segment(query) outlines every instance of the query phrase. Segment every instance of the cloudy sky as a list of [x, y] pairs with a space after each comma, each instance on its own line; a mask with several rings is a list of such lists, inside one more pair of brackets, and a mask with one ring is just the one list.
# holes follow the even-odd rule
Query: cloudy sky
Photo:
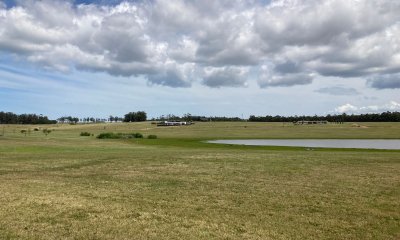
[[111, 115], [122, 115], [130, 111], [145, 110], [151, 118], [168, 113], [179, 115], [187, 113], [211, 116], [288, 115], [379, 112], [386, 111], [400, 111], [400, 1], [386, 0], [200, 0], [138, 0], [134, 1], [102, 0], [0, 0], [0, 111], [44, 114], [54, 118], [64, 115], [105, 117]]

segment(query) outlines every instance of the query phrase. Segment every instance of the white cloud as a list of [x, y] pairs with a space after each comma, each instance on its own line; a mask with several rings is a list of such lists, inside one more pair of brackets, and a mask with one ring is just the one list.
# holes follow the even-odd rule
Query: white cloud
[[266, 65], [261, 66], [260, 71], [258, 78], [258, 83], [261, 88], [274, 87], [278, 86], [287, 87], [297, 85], [302, 85], [311, 83], [313, 79], [313, 74], [309, 73], [304, 73], [300, 71], [297, 71], [296, 67], [291, 65], [289, 66], [282, 66], [288, 71], [284, 71], [278, 70], [277, 72], [276, 66], [272, 70], [270, 66]]
[[192, 83], [195, 78], [195, 65], [191, 63], [179, 64], [175, 62], [171, 61], [166, 63], [162, 70], [155, 74], [151, 74], [147, 77], [150, 84], [162, 85], [166, 86], [175, 87], [190, 87]]
[[[338, 0], [319, 1], [315, 0], [276, 0], [264, 5], [257, 1], [206, 1], [202, 0], [152, 1], [135, 1], [106, 6], [92, 4], [88, 5], [74, 5], [72, 1], [51, 0], [35, 1], [19, 1], [17, 6], [7, 9], [0, 3], [0, 51], [6, 52], [44, 68], [59, 71], [69, 71], [75, 68], [87, 71], [99, 71], [118, 76], [132, 76], [143, 75], [150, 83], [176, 87], [188, 87], [194, 80], [212, 87], [235, 86], [246, 86], [242, 71], [231, 70], [242, 68], [263, 72], [262, 66], [268, 63], [268, 73], [259, 74], [259, 87], [288, 86], [310, 84], [316, 76], [355, 77], [369, 78], [368, 85], [374, 88], [398, 88], [398, 80], [385, 77], [400, 73], [400, 2], [388, 0], [362, 0], [358, 1]], [[202, 75], [207, 68], [223, 69], [229, 73], [223, 81], [221, 73], [218, 81], [210, 75]], [[188, 66], [194, 70], [195, 77], [186, 74]]]
[[196, 54], [198, 47], [198, 43], [189, 37], [187, 36], [183, 36], [178, 42], [175, 46], [171, 46], [168, 50], [168, 55], [172, 58], [180, 62], [194, 62], [196, 58]]
[[336, 108], [335, 107], [335, 112], [338, 113], [377, 113], [387, 111], [400, 111], [400, 103], [399, 103], [395, 101], [389, 101], [391, 102], [380, 105], [359, 106], [355, 106], [351, 104], [348, 103], [343, 105]]
[[246, 77], [248, 73], [248, 69], [237, 67], [229, 67], [215, 68], [209, 67], [204, 70], [205, 71], [204, 75], [203, 80], [204, 85], [214, 88], [225, 87], [244, 87], [248, 85]]
[[336, 108], [335, 107], [335, 112], [341, 113], [354, 112], [358, 111], [358, 107], [352, 105], [348, 103], [346, 104], [345, 104]]

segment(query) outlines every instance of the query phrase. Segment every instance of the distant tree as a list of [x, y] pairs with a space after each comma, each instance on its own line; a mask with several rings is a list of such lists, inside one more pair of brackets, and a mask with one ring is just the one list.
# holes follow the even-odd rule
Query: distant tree
[[137, 113], [136, 111], [136, 121], [145, 121], [147, 120], [147, 116], [146, 112], [142, 111], [138, 111]]
[[146, 112], [142, 111], [137, 111], [139, 112], [130, 112], [126, 114], [125, 113], [124, 120], [122, 121], [127, 122], [136, 122], [145, 121], [147, 120], [147, 116]]
[[0, 112], [0, 124], [52, 124], [56, 122], [48, 119], [48, 117], [42, 115], [30, 114], [23, 114], [19, 115], [9, 112]]
[[183, 120], [188, 121], [192, 121], [192, 118], [190, 117], [192, 117], [190, 113], [186, 113], [188, 114], [184, 114], [183, 119]]
[[60, 123], [64, 123], [65, 121], [65, 117], [61, 117], [57, 119]]

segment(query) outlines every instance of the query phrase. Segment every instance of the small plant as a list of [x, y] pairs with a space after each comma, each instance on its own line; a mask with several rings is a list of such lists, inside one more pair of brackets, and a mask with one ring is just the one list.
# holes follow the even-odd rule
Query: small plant
[[46, 136], [52, 132], [50, 129], [44, 129], [42, 130], [43, 132]]
[[146, 138], [151, 139], [157, 139], [157, 135], [148, 135], [148, 137]]
[[91, 133], [87, 132], [82, 132], [81, 131], [80, 136], [91, 136]]

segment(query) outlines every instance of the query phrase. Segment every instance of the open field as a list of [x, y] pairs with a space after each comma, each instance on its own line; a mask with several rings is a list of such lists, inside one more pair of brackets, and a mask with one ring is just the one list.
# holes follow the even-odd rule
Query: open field
[[[370, 150], [314, 149], [275, 147], [252, 147], [208, 144], [202, 141], [210, 139], [266, 138], [400, 138], [400, 123], [366, 123], [319, 126], [296, 126], [279, 123], [198, 123], [192, 126], [172, 127], [158, 127], [147, 123], [33, 126], [11, 125], [0, 126], [0, 155], [0, 239], [400, 239], [400, 151]], [[96, 135], [102, 132], [139, 132], [144, 135], [155, 134], [159, 139], [102, 140], [78, 135], [85, 130]], [[47, 128], [53, 131], [47, 136], [33, 128]], [[26, 136], [20, 133], [21, 129], [29, 130]]]

